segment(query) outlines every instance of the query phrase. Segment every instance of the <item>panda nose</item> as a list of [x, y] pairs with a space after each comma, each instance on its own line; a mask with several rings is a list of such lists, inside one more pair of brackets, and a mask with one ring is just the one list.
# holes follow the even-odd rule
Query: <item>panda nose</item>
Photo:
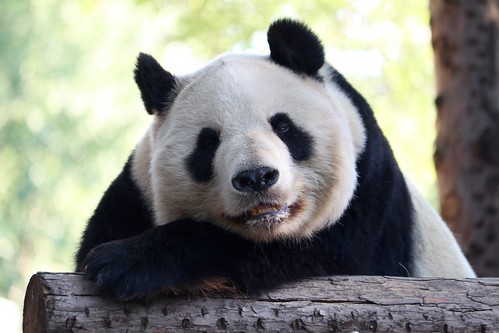
[[235, 189], [239, 191], [246, 192], [260, 192], [268, 188], [277, 182], [279, 178], [279, 174], [278, 170], [272, 168], [266, 167], [260, 167], [253, 170], [246, 170], [242, 171], [235, 176], [232, 180], [232, 184]]

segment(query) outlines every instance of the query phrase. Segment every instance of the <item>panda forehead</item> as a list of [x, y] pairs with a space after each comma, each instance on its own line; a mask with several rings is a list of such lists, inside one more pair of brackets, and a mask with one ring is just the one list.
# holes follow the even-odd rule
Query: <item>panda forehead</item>
[[308, 109], [311, 101], [316, 102], [320, 99], [327, 100], [327, 95], [323, 87], [322, 83], [313, 78], [300, 76], [287, 69], [273, 63], [266, 57], [239, 55], [228, 55], [217, 59], [200, 71], [194, 74], [177, 97], [175, 113], [182, 117], [189, 117], [189, 123], [194, 124], [202, 122], [212, 124], [211, 127], [225, 128], [227, 126], [240, 124], [260, 126], [263, 121], [267, 122], [272, 115], [278, 113], [291, 113], [289, 117], [294, 118], [293, 113], [301, 109]]
[[271, 61], [269, 57], [247, 55], [229, 54], [216, 59], [207, 69], [206, 74], [216, 76], [221, 74], [223, 82], [239, 84], [247, 88], [256, 88], [260, 94], [262, 90], [261, 86], [269, 82], [269, 85], [285, 87], [291, 84], [299, 85], [301, 88], [308, 87], [315, 89], [323, 86], [317, 79], [307, 76], [301, 76], [288, 69], [276, 64]]

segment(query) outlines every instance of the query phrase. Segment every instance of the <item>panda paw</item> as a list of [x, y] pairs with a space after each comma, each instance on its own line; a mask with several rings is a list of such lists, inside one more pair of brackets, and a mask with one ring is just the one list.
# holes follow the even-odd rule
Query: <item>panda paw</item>
[[91, 280], [95, 281], [98, 291], [103, 295], [121, 300], [140, 299], [150, 298], [156, 296], [161, 290], [165, 284], [168, 285], [168, 276], [165, 276], [164, 271], [160, 271], [159, 267], [164, 267], [164, 263], [155, 262], [155, 255], [147, 254], [134, 237], [130, 239], [117, 240], [102, 244], [91, 250], [82, 264], [85, 275]]

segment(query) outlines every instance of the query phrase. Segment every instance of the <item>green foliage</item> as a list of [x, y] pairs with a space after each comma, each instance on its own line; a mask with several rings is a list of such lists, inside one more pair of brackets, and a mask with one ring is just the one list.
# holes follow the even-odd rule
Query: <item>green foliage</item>
[[333, 0], [272, 2], [262, 1], [155, 0], [118, 1], [4, 0], [0, 3], [0, 60], [0, 180], [0, 296], [21, 302], [28, 277], [38, 270], [65, 271], [74, 269], [72, 257], [85, 224], [102, 193], [118, 172], [150, 120], [143, 108], [131, 74], [138, 51], [150, 52], [173, 73], [184, 72], [224, 51], [251, 49], [266, 53], [265, 29], [274, 18], [285, 16], [297, 17], [308, 23], [324, 40], [329, 60], [353, 82], [371, 103], [404, 169], [420, 184], [427, 196], [435, 198], [435, 176], [431, 159], [434, 139], [433, 74], [426, 3], [364, 0]]

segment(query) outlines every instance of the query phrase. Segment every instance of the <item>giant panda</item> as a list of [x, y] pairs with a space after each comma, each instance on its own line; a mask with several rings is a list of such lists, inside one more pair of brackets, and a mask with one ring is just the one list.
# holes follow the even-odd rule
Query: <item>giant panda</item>
[[85, 229], [76, 257], [77, 269], [94, 281], [103, 294], [123, 300], [148, 298], [171, 292], [197, 293], [228, 292], [255, 294], [300, 278], [329, 275], [380, 275], [430, 277], [475, 277], [474, 273], [446, 225], [413, 185], [403, 175], [368, 103], [325, 58], [320, 39], [303, 23], [288, 19], [280, 19], [271, 24], [268, 30], [269, 55], [224, 54], [191, 75], [176, 76], [167, 71], [150, 55], [140, 53], [134, 73], [146, 111], [153, 117], [152, 124], [138, 144], [119, 175], [108, 188]]

